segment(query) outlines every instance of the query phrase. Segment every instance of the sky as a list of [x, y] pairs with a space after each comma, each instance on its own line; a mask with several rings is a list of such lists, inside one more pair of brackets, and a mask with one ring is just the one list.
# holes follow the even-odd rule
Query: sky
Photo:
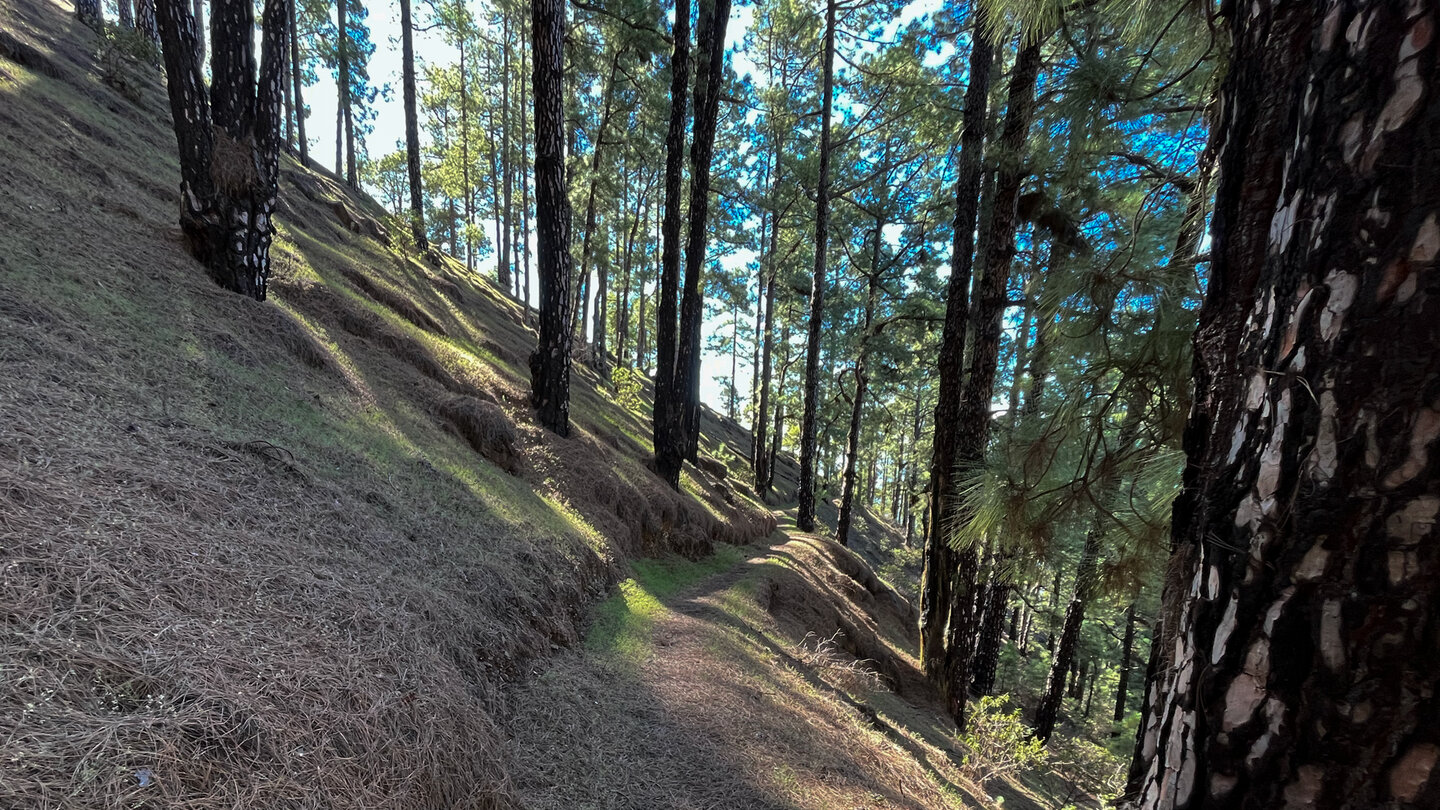
[[[402, 63], [398, 3], [367, 3], [372, 40], [377, 47], [369, 65], [369, 75], [377, 87], [391, 89], [375, 101], [376, 121], [366, 143], [369, 155], [374, 159], [404, 146], [404, 117], [400, 88]], [[310, 138], [311, 152], [322, 164], [334, 159], [333, 135], [337, 96], [333, 78], [322, 73], [318, 84], [306, 88], [305, 99], [311, 110], [309, 132], [320, 134]], [[740, 75], [758, 72], [753, 62], [737, 49], [754, 20], [751, 4], [735, 4], [727, 30], [727, 44], [731, 67]], [[717, 356], [707, 353], [702, 360], [701, 400], [723, 414], [726, 402], [725, 389], [717, 377], [730, 375], [730, 355]], [[419, 60], [427, 64], [442, 65], [456, 62], [459, 53], [444, 43], [438, 31], [416, 31], [414, 47]], [[890, 31], [940, 7], [940, 0], [914, 0], [898, 15]], [[742, 356], [736, 384], [742, 409], [749, 395], [751, 368], [747, 359]], [[721, 261], [731, 273], [756, 258], [752, 252], [739, 251]], [[416, 27], [424, 27], [428, 11], [424, 3], [412, 4]], [[704, 340], [723, 326], [724, 318], [707, 319]], [[480, 262], [479, 271], [495, 277], [492, 258]], [[538, 278], [531, 267], [531, 290], [538, 290]], [[935, 60], [944, 60], [946, 53], [934, 54]], [[817, 3], [817, 15], [824, 8]], [[532, 257], [536, 254], [532, 240]]]

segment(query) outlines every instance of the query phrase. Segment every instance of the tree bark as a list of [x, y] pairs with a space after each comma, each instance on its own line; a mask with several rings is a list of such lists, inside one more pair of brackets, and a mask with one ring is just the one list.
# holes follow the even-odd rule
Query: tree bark
[[1117, 724], [1123, 722], [1128, 704], [1128, 695], [1137, 621], [1136, 616], [1135, 603], [1131, 602], [1127, 608], [1126, 614], [1126, 627], [1123, 635], [1122, 650], [1118, 673], [1119, 673], [1112, 721]]
[[617, 49], [612, 58], [602, 97], [602, 113], [593, 143], [590, 164], [590, 180], [586, 204], [584, 230], [582, 236], [581, 258], [577, 286], [576, 314], [580, 338], [584, 342], [587, 322], [589, 282], [592, 254], [592, 236], [596, 226], [598, 189], [600, 181], [600, 164], [605, 137], [613, 109], [613, 97], [616, 75], [623, 50]]
[[1231, 67], [1221, 89], [1222, 114], [1215, 131], [1220, 174], [1212, 228], [1212, 270], [1195, 340], [1195, 401], [1185, 433], [1185, 487], [1175, 504], [1156, 697], [1141, 735], [1137, 805], [1147, 810], [1215, 807], [1426, 808], [1440, 806], [1440, 657], [1434, 654], [1440, 574], [1436, 437], [1440, 346], [1440, 104], [1431, 85], [1437, 73], [1435, 4], [1337, 2], [1322, 4], [1257, 0], [1231, 10]]
[[277, 203], [283, 70], [288, 31], [285, 0], [266, 0], [258, 72], [253, 44], [254, 10], [249, 0], [216, 0], [212, 11], [214, 64], [207, 102], [204, 81], [195, 56], [199, 35], [187, 0], [161, 0], [156, 14], [166, 68], [167, 86], [181, 166], [181, 226], [193, 255], [206, 266], [214, 280], [225, 288], [259, 300], [265, 300], [274, 212]]
[[859, 454], [864, 401], [868, 383], [868, 371], [867, 364], [875, 312], [878, 301], [881, 278], [880, 256], [885, 222], [877, 216], [874, 233], [860, 348], [854, 369], [855, 387], [847, 439], [846, 462], [843, 478], [841, 503], [837, 520], [836, 541], [843, 546], [847, 546], [854, 505], [857, 458]]
[[[1029, 126], [1033, 115], [1042, 41], [1038, 37], [1019, 52], [1007, 91], [1007, 107], [999, 145], [1001, 170], [998, 177], [987, 243], [983, 276], [977, 288], [973, 317], [974, 342], [957, 412], [959, 423], [955, 440], [955, 468], [973, 471], [983, 463], [991, 420], [990, 411], [997, 368], [1002, 318], [1006, 307], [1009, 270], [1014, 251], [1017, 197], [1024, 177], [1023, 158]], [[944, 667], [952, 716], [963, 728], [966, 694], [970, 679], [968, 655], [977, 629], [975, 622], [977, 557], [973, 548], [958, 551], [951, 596], [950, 621], [947, 632]], [[949, 531], [963, 525], [969, 519], [952, 491]], [[937, 521], [937, 532], [945, 529]]]
[[135, 14], [135, 29], [149, 41], [158, 45], [160, 42], [156, 16], [155, 0], [135, 0], [134, 8]]
[[[297, 153], [302, 165], [308, 165], [308, 140], [305, 128], [305, 108], [303, 93], [303, 74], [299, 48], [296, 0], [286, 0], [290, 42], [290, 64], [293, 104], [294, 103], [297, 138]], [[199, 62], [203, 62], [203, 52], [199, 57]], [[195, 3], [198, 12], [199, 0]]]
[[103, 27], [102, 10], [100, 0], [75, 0], [76, 18], [83, 24], [99, 32]]
[[809, 317], [801, 428], [799, 499], [797, 526], [801, 531], [814, 532], [816, 527], [816, 468], [817, 420], [820, 379], [820, 341], [823, 324], [823, 302], [826, 285], [830, 175], [831, 127], [835, 46], [836, 0], [827, 0], [822, 88], [821, 137], [819, 148], [819, 178], [817, 186], [815, 251], [809, 307]]
[[417, 94], [411, 13], [411, 0], [400, 0], [400, 21], [402, 37], [402, 75], [405, 124], [407, 167], [409, 181], [411, 230], [417, 247], [422, 253], [430, 248], [424, 221], [424, 198], [422, 182], [420, 148], [418, 129]]
[[725, 36], [730, 14], [731, 0], [700, 0], [699, 28], [697, 32], [697, 49], [700, 54], [695, 77], [695, 116], [691, 149], [691, 191], [683, 293], [680, 316], [680, 328], [675, 387], [681, 402], [680, 415], [684, 457], [694, 462], [698, 455], [700, 417], [701, 331], [704, 312], [701, 285], [708, 241], [707, 225], [710, 196], [710, 182], [721, 85], [724, 78]]
[[[949, 526], [954, 508], [957, 432], [965, 341], [969, 314], [969, 289], [973, 272], [975, 229], [978, 216], [990, 77], [995, 51], [982, 24], [977, 18], [969, 61], [970, 74], [963, 115], [950, 276], [947, 287], [946, 317], [938, 362], [939, 394], [935, 410], [930, 477], [930, 502], [926, 525]], [[937, 681], [943, 695], [950, 687], [942, 680], [945, 633], [951, 602], [951, 587], [957, 559], [947, 532], [926, 530], [921, 590], [919, 655], [925, 674]]]
[[569, 389], [571, 353], [569, 306], [571, 209], [567, 191], [564, 160], [565, 126], [562, 99], [565, 0], [532, 0], [533, 82], [536, 157], [535, 162], [538, 255], [540, 288], [539, 344], [529, 360], [532, 374], [532, 401], [542, 425], [561, 436], [568, 436]]
[[[500, 164], [502, 177], [500, 207], [501, 213], [500, 217], [501, 223], [498, 236], [500, 253], [499, 258], [499, 283], [508, 294], [512, 294], [512, 241], [513, 228], [511, 212], [513, 167], [510, 143], [510, 80], [511, 62], [510, 51], [512, 39], [509, 10], [502, 9], [501, 71]], [[514, 297], [519, 298], [518, 290], [513, 290]]]
[[135, 23], [133, 4], [132, 0], [118, 0], [117, 5], [117, 10], [119, 25], [125, 29], [134, 29]]
[[682, 434], [682, 398], [676, 386], [677, 332], [683, 166], [689, 77], [690, 0], [676, 0], [673, 34], [674, 43], [671, 61], [670, 116], [667, 130], [662, 248], [655, 334], [657, 365], [652, 422], [657, 475], [678, 491], [684, 456], [684, 438]]

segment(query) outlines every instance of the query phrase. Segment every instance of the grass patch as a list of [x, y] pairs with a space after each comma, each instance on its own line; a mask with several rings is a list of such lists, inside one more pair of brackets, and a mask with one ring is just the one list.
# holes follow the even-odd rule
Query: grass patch
[[594, 622], [586, 640], [587, 650], [611, 657], [616, 661], [631, 667], [638, 666], [650, 653], [652, 628], [667, 609], [661, 601], [686, 587], [731, 567], [746, 558], [745, 550], [737, 546], [718, 544], [715, 553], [698, 561], [690, 561], [678, 556], [634, 561], [632, 566], [635, 576], [620, 583], [619, 591], [597, 607]]

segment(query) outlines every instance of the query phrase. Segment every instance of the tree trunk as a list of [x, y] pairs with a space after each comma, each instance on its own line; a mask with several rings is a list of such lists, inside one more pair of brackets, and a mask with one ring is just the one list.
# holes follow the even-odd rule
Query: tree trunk
[[[955, 439], [955, 466], [963, 470], [973, 470], [983, 463], [990, 424], [990, 406], [993, 398], [1003, 313], [1006, 307], [1009, 270], [1013, 254], [1017, 199], [1024, 176], [1023, 155], [1035, 103], [1035, 89], [1040, 66], [1040, 37], [1019, 52], [1007, 92], [1007, 108], [999, 145], [1001, 170], [998, 177], [987, 243], [983, 276], [977, 288], [973, 317], [974, 342], [957, 412], [959, 425]], [[950, 623], [947, 633], [944, 667], [952, 716], [963, 727], [967, 687], [970, 682], [969, 662], [966, 657], [976, 631], [975, 616], [977, 561], [974, 550], [958, 551], [951, 597]], [[951, 531], [968, 521], [957, 498], [949, 509]]]
[[859, 451], [864, 402], [868, 381], [867, 363], [875, 311], [878, 302], [881, 279], [880, 253], [883, 240], [884, 221], [877, 216], [874, 233], [870, 270], [859, 353], [854, 369], [855, 387], [847, 439], [846, 462], [843, 479], [841, 504], [837, 520], [836, 541], [843, 546], [847, 546], [854, 505], [856, 468]]
[[125, 29], [133, 29], [135, 26], [134, 12], [132, 0], [118, 0], [117, 5], [117, 13], [120, 26]]
[[75, 0], [76, 16], [82, 24], [98, 31], [103, 29], [103, 20], [100, 0]]
[[402, 74], [407, 163], [409, 183], [411, 229], [417, 248], [422, 252], [428, 250], [429, 246], [424, 220], [424, 198], [421, 173], [421, 160], [418, 130], [417, 95], [411, 14], [411, 0], [400, 0], [400, 20], [402, 39]]
[[1230, 16], [1232, 52], [1216, 134], [1220, 175], [1213, 221], [1212, 270], [1195, 340], [1195, 400], [1185, 434], [1185, 487], [1175, 505], [1157, 695], [1140, 740], [1144, 765], [1137, 802], [1144, 808], [1252, 807], [1415, 808], [1440, 806], [1440, 657], [1434, 654], [1440, 567], [1437, 538], [1436, 382], [1440, 373], [1440, 279], [1434, 266], [1440, 246], [1440, 102], [1429, 85], [1437, 73], [1434, 4], [1257, 2]]
[[[500, 251], [499, 262], [499, 279], [501, 287], [510, 295], [512, 291], [512, 246], [511, 242], [513, 231], [511, 211], [513, 169], [510, 142], [510, 50], [512, 39], [509, 10], [502, 10], [501, 71], [500, 162], [502, 177], [500, 207], [500, 225], [498, 237]], [[518, 289], [514, 294], [518, 299]]]
[[528, 72], [526, 50], [521, 36], [520, 48], [520, 73], [522, 80], [519, 84], [520, 151], [521, 225], [520, 233], [522, 264], [519, 271], [523, 278], [523, 304], [524, 320], [527, 325], [530, 321], [531, 306], [530, 266], [531, 262], [530, 241], [530, 166], [528, 152], [528, 128], [526, 83], [523, 78]]
[[673, 32], [674, 43], [671, 61], [670, 116], [666, 138], [665, 197], [662, 230], [662, 255], [659, 278], [655, 336], [657, 365], [652, 422], [657, 475], [678, 491], [684, 455], [684, 438], [682, 434], [682, 398], [676, 386], [677, 332], [683, 166], [689, 75], [690, 0], [676, 0]]
[[[347, 184], [354, 188], [358, 188], [358, 176], [354, 146], [351, 80], [352, 76], [349, 59], [350, 43], [348, 20], [348, 6], [351, 0], [337, 0], [337, 79], [340, 116], [343, 126], [343, 149], [337, 137], [337, 153], [343, 151], [344, 159], [344, 177]], [[341, 161], [337, 155], [337, 174], [341, 171]]]
[[[969, 290], [973, 268], [975, 228], [978, 215], [990, 79], [994, 49], [982, 24], [977, 20], [969, 62], [970, 77], [965, 99], [952, 245], [951, 270], [947, 288], [946, 316], [938, 362], [939, 396], [935, 410], [930, 477], [930, 503], [925, 525], [950, 526], [955, 498], [954, 474], [963, 359], [969, 312]], [[946, 531], [933, 532], [926, 529], [921, 590], [919, 655], [925, 674], [937, 681], [943, 695], [950, 687], [942, 680], [945, 633], [951, 602], [951, 586], [957, 558]]]
[[1123, 722], [1127, 708], [1130, 674], [1136, 630], [1136, 618], [1135, 603], [1131, 601], [1126, 611], [1126, 626], [1123, 636], [1121, 657], [1119, 667], [1119, 674], [1113, 714], [1113, 722], [1117, 724]]
[[587, 197], [584, 230], [582, 236], [581, 259], [577, 285], [576, 315], [580, 337], [583, 342], [586, 338], [589, 286], [592, 255], [592, 237], [596, 226], [598, 189], [600, 181], [600, 164], [605, 136], [613, 109], [613, 96], [619, 60], [623, 51], [618, 48], [613, 56], [603, 92], [602, 113], [593, 143], [590, 164], [590, 182]]
[[[769, 431], [772, 365], [774, 337], [774, 309], [776, 294], [776, 256], [778, 249], [778, 233], [781, 214], [776, 212], [771, 227], [769, 246], [766, 253], [767, 279], [764, 294], [764, 329], [761, 359], [760, 390], [756, 435], [757, 455], [755, 462], [755, 477], [762, 502], [768, 497], [773, 477], [771, 467], [772, 459], [768, 452], [767, 435]], [[781, 186], [780, 143], [777, 139], [775, 158], [776, 169], [771, 189], [772, 201], [775, 193]]]
[[698, 455], [700, 417], [701, 333], [704, 312], [701, 285], [707, 246], [707, 222], [710, 198], [710, 181], [721, 85], [724, 78], [725, 36], [730, 14], [731, 0], [700, 0], [700, 9], [697, 48], [700, 54], [695, 77], [695, 116], [691, 149], [691, 188], [688, 241], [686, 246], [684, 286], [680, 316], [680, 329], [675, 386], [681, 402], [681, 424], [685, 458], [694, 462]]
[[563, 0], [531, 0], [534, 61], [533, 88], [536, 150], [535, 167], [540, 290], [539, 344], [530, 361], [532, 376], [532, 401], [542, 425], [561, 436], [568, 435], [569, 385], [571, 356], [569, 323], [570, 241], [571, 212], [566, 183], [564, 159], [565, 126], [562, 103], [563, 51], [565, 36], [565, 4]]
[[[193, 7], [192, 12], [198, 34], [196, 46], [196, 64], [203, 76], [207, 49], [206, 41], [204, 34], [208, 29], [205, 23], [204, 15], [203, 0], [193, 0]], [[289, 34], [293, 56], [298, 48], [298, 36], [294, 23], [293, 3], [290, 11], [291, 23]], [[295, 97], [299, 109], [303, 110], [302, 97], [298, 92]], [[304, 132], [302, 124], [299, 131]]]
[[135, 14], [135, 29], [149, 41], [158, 45], [160, 41], [157, 25], [155, 0], [135, 0], [134, 8]]
[[809, 307], [809, 317], [801, 428], [799, 499], [797, 526], [801, 531], [814, 532], [816, 527], [816, 458], [818, 401], [820, 384], [820, 341], [823, 324], [823, 300], [826, 287], [826, 269], [829, 221], [830, 162], [835, 44], [836, 0], [826, 0], [826, 26], [821, 93], [821, 138], [819, 146], [819, 177], [817, 187], [815, 253]]
[[1003, 631], [1012, 586], [1006, 582], [1003, 575], [997, 574], [984, 591], [984, 605], [974, 660], [972, 680], [970, 686], [971, 694], [978, 696], [993, 694], [998, 669]]
[[216, 0], [213, 10], [214, 68], [207, 103], [204, 81], [194, 55], [199, 37], [188, 0], [161, 0], [156, 16], [163, 44], [168, 92], [181, 163], [181, 226], [192, 252], [222, 287], [264, 301], [273, 228], [272, 216], [277, 203], [283, 70], [288, 31], [285, 0], [266, 0], [258, 73], [253, 43], [254, 9], [249, 0]]

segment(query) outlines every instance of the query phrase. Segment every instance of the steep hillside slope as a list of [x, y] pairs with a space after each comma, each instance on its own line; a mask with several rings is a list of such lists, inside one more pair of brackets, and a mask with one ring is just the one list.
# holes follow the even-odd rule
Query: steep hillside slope
[[616, 405], [585, 371], [576, 375], [573, 438], [562, 440], [535, 427], [526, 404], [525, 358], [534, 340], [514, 302], [450, 261], [434, 267], [342, 224], [346, 218], [381, 216], [372, 202], [348, 194], [327, 175], [286, 162], [271, 302], [260, 304], [220, 291], [183, 250], [175, 224], [177, 173], [166, 104], [154, 69], [125, 60], [51, 0], [10, 0], [0, 6], [0, 730], [0, 807], [503, 807], [515, 801], [492, 710], [529, 661], [578, 641], [591, 603], [608, 590], [635, 555], [705, 556], [719, 543], [746, 543], [770, 535], [775, 521], [738, 483], [687, 473], [685, 497], [670, 492], [645, 467], [648, 428], [640, 416]]

